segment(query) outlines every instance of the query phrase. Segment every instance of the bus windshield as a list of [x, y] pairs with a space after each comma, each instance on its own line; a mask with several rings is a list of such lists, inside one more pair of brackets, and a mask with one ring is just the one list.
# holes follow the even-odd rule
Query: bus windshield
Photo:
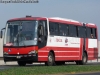
[[9, 22], [8, 21], [6, 30], [5, 34], [4, 45], [7, 46], [23, 46], [36, 45], [37, 43], [37, 21], [15, 21], [13, 22]]

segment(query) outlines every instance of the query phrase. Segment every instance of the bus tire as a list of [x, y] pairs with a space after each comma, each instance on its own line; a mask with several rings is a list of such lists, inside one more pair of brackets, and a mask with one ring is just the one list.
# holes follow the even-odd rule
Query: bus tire
[[47, 63], [46, 61], [45, 64], [47, 66], [51, 66], [55, 65], [55, 60], [54, 56], [52, 52], [49, 52], [48, 59]]
[[80, 63], [81, 65], [85, 65], [87, 62], [87, 55], [84, 51], [83, 55], [82, 60]]
[[18, 65], [21, 66], [25, 66], [26, 64], [26, 62], [24, 61], [17, 61]]

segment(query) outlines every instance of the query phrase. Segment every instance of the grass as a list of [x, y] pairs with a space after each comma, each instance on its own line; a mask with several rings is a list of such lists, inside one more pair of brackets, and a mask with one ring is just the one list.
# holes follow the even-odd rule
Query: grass
[[55, 74], [60, 74], [58, 73], [62, 74], [71, 73], [83, 72], [87, 72], [100, 71], [100, 65], [65, 65], [61, 66], [30, 66], [26, 67], [28, 66], [24, 67], [15, 67], [4, 70], [2, 70], [0, 71], [0, 75], [40, 75]]

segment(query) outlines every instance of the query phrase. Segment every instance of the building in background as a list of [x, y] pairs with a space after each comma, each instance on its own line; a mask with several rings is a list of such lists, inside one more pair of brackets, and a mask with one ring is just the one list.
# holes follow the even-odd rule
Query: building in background
[[0, 58], [4, 57], [3, 56], [3, 39], [0, 38]]

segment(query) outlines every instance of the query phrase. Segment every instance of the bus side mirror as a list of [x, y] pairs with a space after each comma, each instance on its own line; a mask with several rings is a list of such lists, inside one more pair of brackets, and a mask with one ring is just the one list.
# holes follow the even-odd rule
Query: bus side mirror
[[0, 33], [0, 38], [2, 38], [2, 30]]
[[4, 37], [3, 36], [3, 30], [6, 28], [2, 28], [0, 34], [0, 38]]

